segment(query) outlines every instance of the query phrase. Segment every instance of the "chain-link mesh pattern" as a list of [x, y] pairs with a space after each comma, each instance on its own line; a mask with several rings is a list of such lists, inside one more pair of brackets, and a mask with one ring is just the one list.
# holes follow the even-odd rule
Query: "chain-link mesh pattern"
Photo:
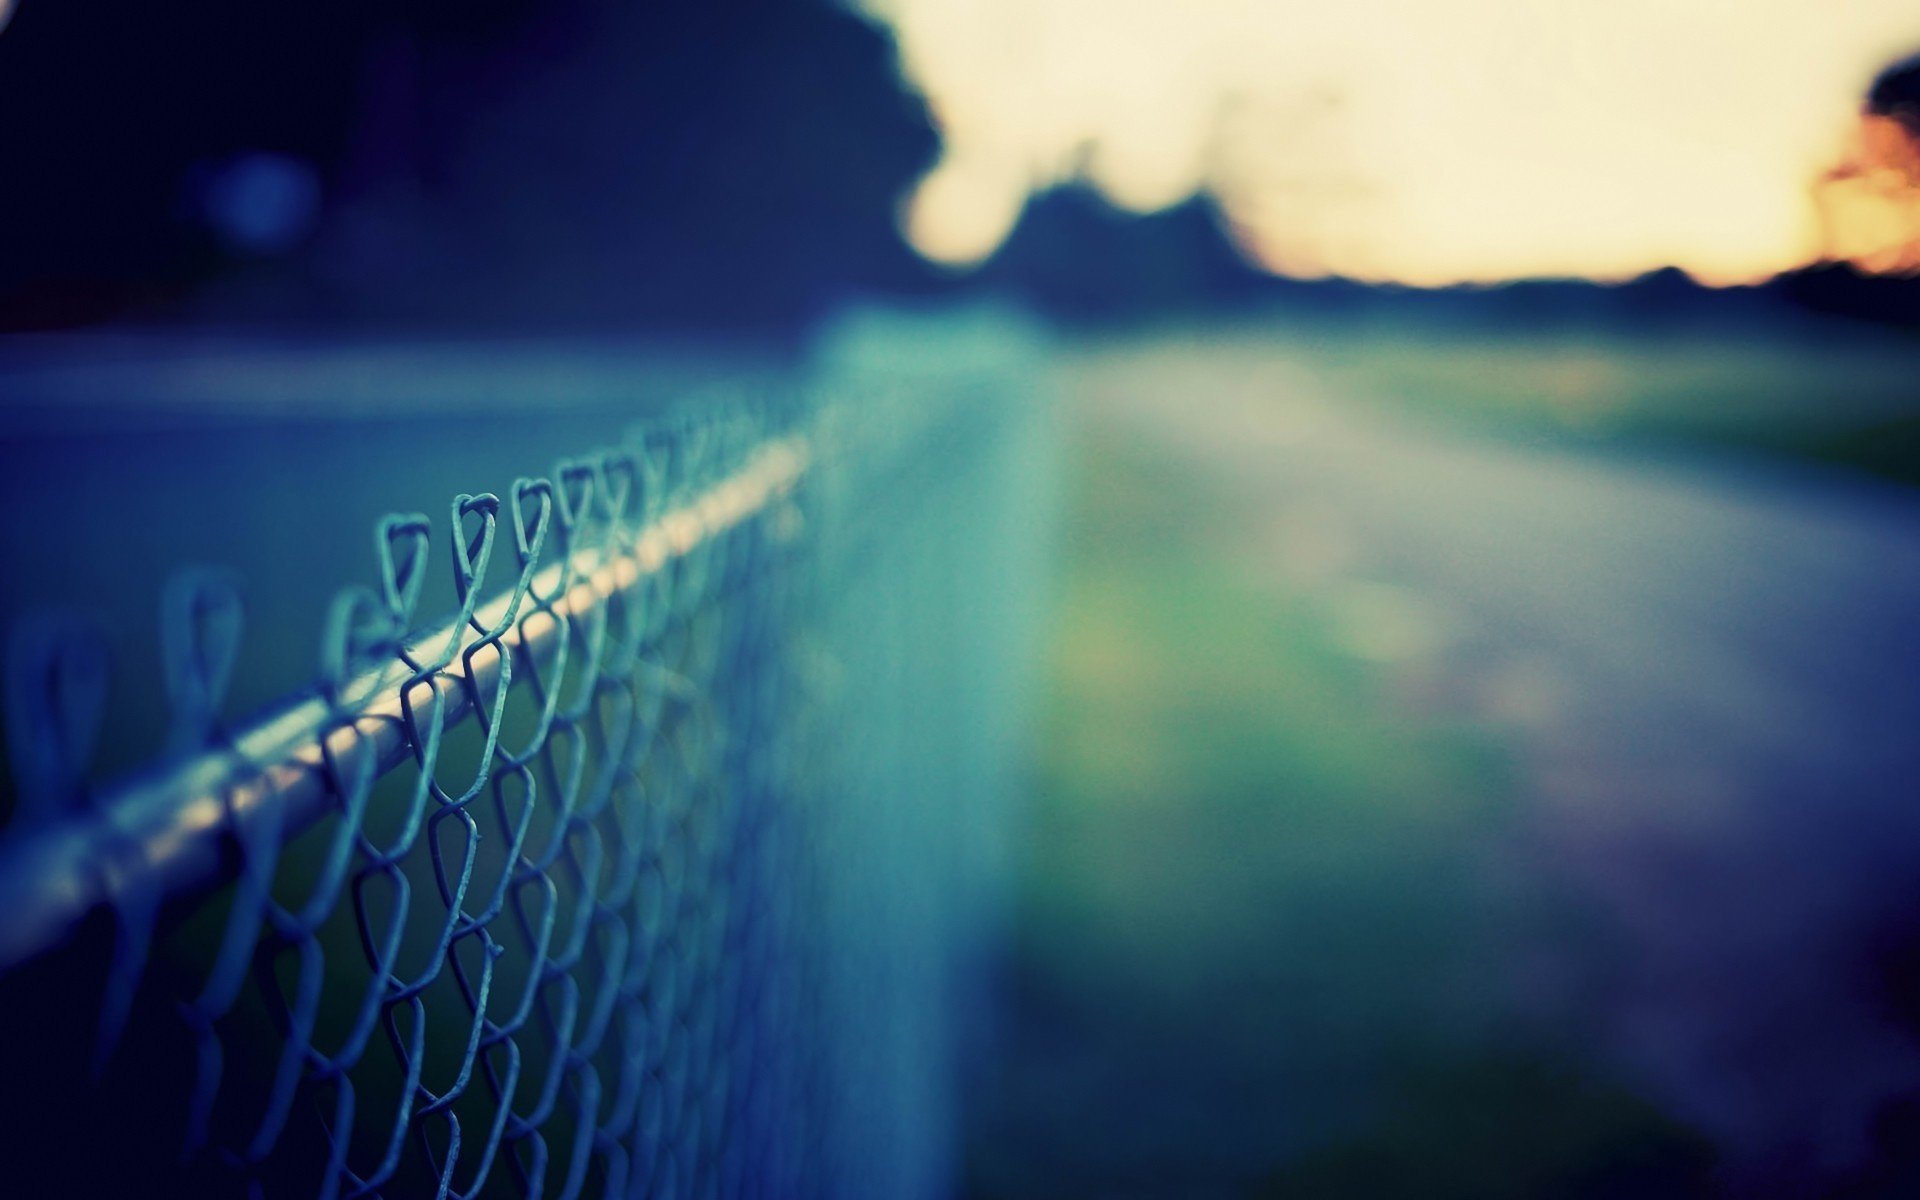
[[[92, 1072], [57, 1035], [0, 1083], [9, 1127], [67, 1155], [51, 1176], [163, 1192], [338, 1196], [918, 1196], [950, 1191], [957, 1171], [957, 1087], [992, 946], [1035, 553], [1033, 409], [974, 394], [940, 401], [878, 397], [770, 411], [695, 412], [638, 430], [619, 448], [451, 505], [447, 542], [459, 612], [444, 622], [419, 619], [435, 531], [423, 515], [389, 517], [378, 529], [376, 582], [340, 593], [325, 633], [317, 692], [228, 734], [216, 715], [238, 645], [239, 605], [227, 576], [182, 575], [163, 602], [173, 756], [135, 784], [83, 799], [90, 651], [61, 634], [22, 643], [11, 710], [20, 813], [0, 861], [10, 904], [0, 926], [17, 965], [0, 980], [14, 1035], [39, 1004], [41, 1024], [87, 1028]], [[61, 907], [94, 914], [53, 940], [36, 931], [58, 926]]]

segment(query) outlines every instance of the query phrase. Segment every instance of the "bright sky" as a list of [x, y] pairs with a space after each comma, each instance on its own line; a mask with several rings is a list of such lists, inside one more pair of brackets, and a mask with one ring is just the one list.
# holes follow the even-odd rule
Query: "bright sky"
[[1818, 249], [1811, 185], [1842, 156], [1867, 87], [1880, 68], [1920, 47], [1920, 3], [1896, 0], [864, 0], [897, 30], [908, 77], [927, 94], [945, 138], [945, 156], [909, 199], [902, 220], [911, 239], [929, 258], [961, 264], [984, 258], [1006, 237], [1031, 191], [1082, 174], [1120, 205], [1146, 212], [1210, 189], [1255, 257], [1282, 272], [1432, 284], [1546, 274], [1622, 278], [1671, 263], [1713, 283], [1747, 280], [1807, 261]]

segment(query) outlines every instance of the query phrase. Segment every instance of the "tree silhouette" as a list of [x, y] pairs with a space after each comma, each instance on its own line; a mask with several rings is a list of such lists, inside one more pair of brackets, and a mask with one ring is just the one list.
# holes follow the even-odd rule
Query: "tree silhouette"
[[1870, 86], [1846, 157], [1816, 183], [1814, 198], [1822, 232], [1824, 258], [1849, 262], [1871, 273], [1901, 275], [1920, 273], [1920, 55], [1889, 66]]
[[[931, 161], [937, 142], [920, 101], [902, 89], [889, 37], [829, 0], [622, 4], [604, 0], [347, 0], [294, 7], [228, 0], [166, 6], [141, 0], [28, 2], [0, 42], [0, 219], [10, 236], [0, 259], [0, 326], [81, 321], [137, 305], [164, 311], [208, 283], [194, 304], [220, 314], [579, 324], [793, 322], [847, 289], [913, 286], [921, 269], [893, 228], [896, 199]], [[215, 237], [197, 203], [196, 182], [237, 156], [262, 153], [312, 169], [321, 201], [313, 232], [278, 258], [248, 257]]]

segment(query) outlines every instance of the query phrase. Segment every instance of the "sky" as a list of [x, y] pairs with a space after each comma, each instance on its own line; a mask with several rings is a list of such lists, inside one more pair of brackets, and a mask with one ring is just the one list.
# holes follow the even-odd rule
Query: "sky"
[[944, 139], [943, 156], [904, 202], [901, 224], [927, 258], [958, 265], [981, 261], [1006, 238], [1031, 192], [1080, 177], [1121, 207], [1146, 213], [1208, 191], [1249, 256], [1279, 273], [1433, 285], [1560, 274], [1616, 280], [1672, 264], [1709, 283], [1749, 282], [1817, 258], [1822, 246], [1815, 185], [1851, 152], [1863, 96], [1877, 71], [1920, 48], [1920, 3], [1910, 0], [1059, 0], [863, 0], [896, 30], [907, 80], [926, 95]]

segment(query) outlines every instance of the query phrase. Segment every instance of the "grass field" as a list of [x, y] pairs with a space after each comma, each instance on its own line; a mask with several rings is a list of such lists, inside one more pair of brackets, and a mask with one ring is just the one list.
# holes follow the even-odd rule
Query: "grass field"
[[[1396, 659], [1390, 595], [1380, 620], [1275, 577], [1273, 519], [1230, 486], [1125, 430], [1084, 419], [1076, 449], [1062, 601], [1051, 655], [1052, 701], [1042, 735], [1008, 1061], [980, 1131], [973, 1183], [977, 1195], [1267, 1195], [1297, 1197], [1641, 1197], [1717, 1195], [1711, 1143], [1593, 1063], [1573, 1029], [1534, 1020], [1510, 998], [1515, 962], [1537, 941], [1584, 936], [1550, 890], [1508, 877], [1501, 863], [1525, 797], [1505, 730], [1444, 704], [1408, 701], [1430, 683]], [[1118, 381], [1198, 407], [1230, 390], [1285, 404], [1305, 387], [1414, 427], [1428, 423], [1477, 436], [1734, 462], [1816, 460], [1912, 479], [1916, 460], [1877, 432], [1913, 428], [1916, 348], [1877, 338], [1822, 344], [1585, 335], [1540, 338], [1335, 328], [1107, 342], [1070, 354], [1067, 380], [1084, 417]]]
[[1548, 437], [1583, 443], [1633, 441], [1705, 446], [1836, 465], [1910, 483], [1920, 482], [1920, 337], [1816, 319], [1773, 327], [1627, 331], [1596, 326], [1515, 330], [1480, 324], [1372, 323], [1329, 319], [1166, 332], [1096, 344], [1080, 361], [1097, 372], [1122, 363], [1130, 370], [1170, 371], [1169, 388], [1193, 390], [1194, 349], [1223, 375], [1230, 369], [1238, 387], [1278, 391], [1298, 384], [1303, 366], [1345, 403], [1384, 408], [1401, 417], [1507, 436]]
[[1693, 1179], [1706, 1161], [1703, 1145], [1634, 1097], [1583, 1073], [1545, 1030], [1517, 1028], [1494, 994], [1502, 947], [1545, 918], [1489, 884], [1486, 869], [1514, 799], [1507, 765], [1492, 732], [1461, 721], [1409, 725], [1383, 702], [1384, 675], [1353, 650], [1339, 615], [1276, 592], [1240, 554], [1250, 514], [1234, 512], [1200, 480], [1174, 473], [1145, 446], [1083, 439], [1037, 806], [1032, 820], [1011, 1052], [976, 1167], [977, 1194], [1521, 1197], [1604, 1183], [1626, 1163], [1648, 1187]]
[[1383, 339], [1337, 338], [1301, 347], [1304, 356], [1352, 391], [1443, 419], [1519, 425], [1583, 439], [1634, 437], [1699, 442], [1858, 469], [1908, 483], [1920, 482], [1920, 339], [1837, 325], [1814, 324], [1778, 332], [1654, 335], [1565, 332], [1523, 337], [1409, 331]]

